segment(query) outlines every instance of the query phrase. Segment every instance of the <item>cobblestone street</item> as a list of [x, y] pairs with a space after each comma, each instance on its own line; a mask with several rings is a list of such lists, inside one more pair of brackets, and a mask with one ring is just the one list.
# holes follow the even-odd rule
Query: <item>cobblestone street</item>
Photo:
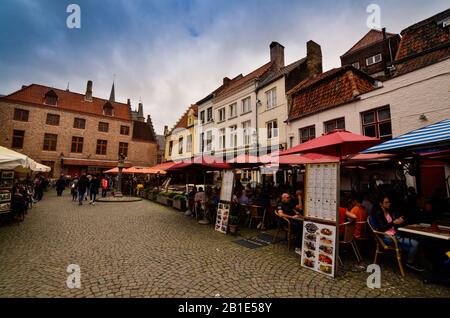
[[[436, 285], [426, 285], [415, 275], [409, 272], [405, 279], [400, 278], [387, 258], [382, 260], [386, 267], [382, 272], [382, 289], [370, 289], [366, 287], [367, 272], [355, 265], [346, 266], [347, 272], [340, 271], [340, 276], [333, 280], [300, 267], [299, 256], [293, 252], [288, 252], [285, 244], [276, 244], [252, 250], [233, 243], [236, 238], [215, 232], [212, 227], [199, 225], [181, 213], [145, 200], [140, 202], [115, 204], [107, 203], [77, 206], [65, 191], [64, 197], [58, 197], [52, 192], [46, 193], [43, 201], [30, 210], [24, 222], [19, 225], [11, 224], [0, 226], [0, 297], [218, 297], [368, 297], [450, 297], [450, 289]], [[69, 289], [66, 285], [67, 274], [66, 269], [69, 264], [79, 264], [81, 269], [81, 289]]]

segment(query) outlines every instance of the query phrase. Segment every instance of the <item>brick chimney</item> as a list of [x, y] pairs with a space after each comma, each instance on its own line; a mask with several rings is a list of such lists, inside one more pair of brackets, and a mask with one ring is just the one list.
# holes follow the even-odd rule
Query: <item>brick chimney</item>
[[92, 101], [92, 90], [93, 84], [92, 80], [88, 80], [87, 85], [85, 96], [85, 100], [90, 101]]
[[321, 74], [323, 72], [322, 65], [322, 57], [321, 46], [315, 42], [311, 40], [307, 42], [307, 69], [310, 76]]
[[283, 46], [277, 42], [272, 42], [270, 45], [270, 61], [275, 63], [274, 64], [276, 69], [279, 69], [285, 66], [284, 61], [284, 46]]
[[229, 77], [224, 77], [223, 80], [223, 85], [227, 85], [230, 81], [231, 83], [231, 79], [227, 78]]
[[168, 126], [166, 124], [164, 127], [164, 136], [167, 136], [169, 132]]

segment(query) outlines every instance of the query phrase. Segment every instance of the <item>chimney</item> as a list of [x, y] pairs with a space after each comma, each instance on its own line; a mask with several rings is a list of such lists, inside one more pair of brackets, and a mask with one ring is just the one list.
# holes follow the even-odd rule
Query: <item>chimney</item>
[[384, 28], [386, 27], [382, 28], [383, 40], [386, 40], [387, 36], [386, 35], [386, 28]]
[[92, 101], [92, 90], [93, 82], [90, 80], [88, 80], [87, 85], [85, 96], [85, 100], [90, 101]]
[[307, 42], [307, 69], [310, 77], [311, 76], [312, 76], [320, 74], [323, 72], [322, 65], [322, 57], [321, 46], [313, 41], [311, 40]]
[[145, 119], [143, 111], [143, 106], [142, 102], [139, 103], [138, 112], [138, 118], [137, 116], [138, 121], [144, 122], [145, 120]]
[[270, 45], [270, 62], [274, 62], [276, 69], [279, 69], [285, 66], [284, 63], [284, 46], [283, 46], [277, 42], [272, 42]]
[[224, 77], [223, 80], [223, 85], [226, 85], [231, 81], [228, 77]]
[[166, 124], [164, 127], [164, 136], [166, 136], [169, 132], [168, 127]]
[[130, 109], [131, 107], [131, 100], [129, 99], [127, 99], [127, 104]]

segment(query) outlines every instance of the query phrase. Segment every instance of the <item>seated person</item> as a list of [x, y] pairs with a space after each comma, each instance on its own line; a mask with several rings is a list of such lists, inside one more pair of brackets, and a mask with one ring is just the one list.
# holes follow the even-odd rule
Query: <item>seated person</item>
[[301, 253], [302, 231], [303, 230], [302, 225], [300, 222], [302, 217], [300, 213], [295, 210], [293, 203], [289, 194], [284, 192], [281, 197], [281, 201], [277, 208], [278, 213], [280, 217], [284, 217], [290, 219], [291, 225], [293, 230], [295, 234], [295, 240], [294, 242], [296, 249], [295, 248], [296, 253]]
[[[417, 255], [419, 248], [419, 242], [413, 239], [400, 236], [397, 232], [396, 228], [405, 223], [403, 216], [397, 217], [391, 213], [390, 205], [391, 206], [390, 198], [385, 195], [381, 195], [376, 205], [374, 206], [371, 217], [371, 224], [376, 230], [396, 237], [402, 250], [406, 250], [408, 254], [406, 262], [406, 266], [411, 269], [418, 271], [423, 271], [423, 268], [415, 264]], [[392, 246], [394, 242], [388, 237], [384, 237], [385, 244]]]
[[[350, 211], [350, 216], [354, 221], [355, 222], [366, 222], [367, 218], [368, 215], [367, 215], [366, 211], [362, 205], [363, 198], [360, 195], [356, 194], [353, 198], [352, 203], [353, 207]], [[354, 234], [353, 236], [358, 239], [361, 238], [361, 231], [364, 225], [356, 223], [355, 227]]]
[[[347, 220], [354, 220], [358, 217], [352, 213], [345, 207], [343, 205], [344, 200], [341, 200], [341, 203], [339, 209], [338, 208], [339, 214], [339, 224], [341, 225], [347, 222], [349, 221]], [[340, 226], [339, 229], [339, 234], [342, 240], [345, 232], [345, 230], [344, 226]]]

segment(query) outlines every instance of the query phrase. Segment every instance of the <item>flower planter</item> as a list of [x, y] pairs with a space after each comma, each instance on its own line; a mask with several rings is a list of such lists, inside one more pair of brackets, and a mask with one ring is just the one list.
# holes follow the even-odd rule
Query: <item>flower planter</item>
[[173, 199], [169, 198], [166, 198], [166, 205], [170, 207], [174, 206], [173, 205]]
[[238, 227], [237, 225], [233, 225], [229, 224], [228, 227], [230, 235], [231, 234], [236, 235], [238, 231]]
[[186, 209], [186, 200], [173, 200], [173, 204], [172, 206], [177, 209], [181, 211], [185, 211]]
[[168, 197], [167, 197], [163, 195], [157, 195], [157, 197], [156, 201], [161, 204], [166, 205], [167, 205]]

